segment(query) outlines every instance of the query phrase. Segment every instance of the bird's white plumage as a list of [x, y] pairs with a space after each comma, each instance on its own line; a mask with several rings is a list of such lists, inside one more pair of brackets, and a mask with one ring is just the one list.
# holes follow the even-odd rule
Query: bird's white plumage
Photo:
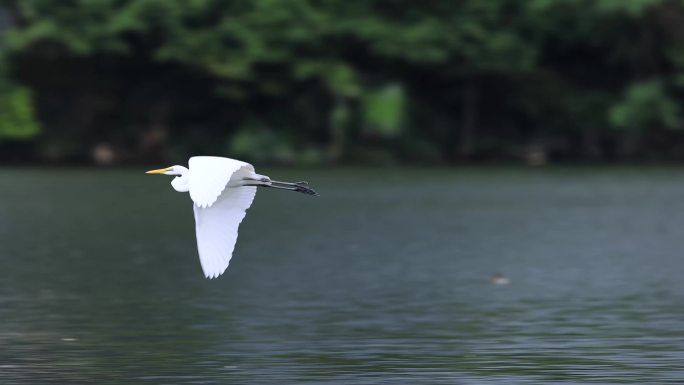
[[248, 163], [228, 158], [205, 156], [190, 157], [189, 164], [189, 190], [191, 198], [196, 205], [202, 208], [210, 207], [217, 200], [228, 184], [231, 178], [235, 178], [237, 174], [254, 172], [253, 166]]
[[243, 186], [245, 187], [228, 188], [224, 190], [214, 204], [209, 207], [201, 207], [196, 204], [193, 205], [196, 223], [196, 233], [198, 250], [203, 271], [206, 277], [211, 278], [217, 277], [223, 273], [229, 265], [238, 235], [238, 228], [253, 200], [256, 193], [256, 187], [252, 186]]
[[196, 223], [197, 245], [202, 269], [206, 277], [214, 278], [222, 274], [228, 266], [237, 240], [238, 228], [253, 200], [256, 192], [256, 186], [243, 186], [243, 178], [255, 172], [253, 166], [244, 162], [228, 158], [204, 156], [190, 157], [188, 177], [189, 192], [192, 199]]

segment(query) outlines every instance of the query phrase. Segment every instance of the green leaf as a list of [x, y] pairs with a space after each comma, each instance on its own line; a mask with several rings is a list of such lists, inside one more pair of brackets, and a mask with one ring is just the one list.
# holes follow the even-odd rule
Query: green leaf
[[401, 133], [404, 114], [405, 100], [403, 89], [399, 84], [392, 84], [377, 90], [366, 93], [363, 98], [363, 106], [365, 125], [370, 131], [386, 137], [394, 137]]
[[654, 80], [637, 83], [632, 85], [628, 88], [622, 101], [613, 106], [609, 112], [610, 121], [617, 127], [621, 128], [642, 129], [646, 129], [651, 125], [658, 125], [670, 128], [679, 128], [681, 125], [681, 114], [680, 107], [677, 101], [667, 93], [663, 81], [659, 80]]

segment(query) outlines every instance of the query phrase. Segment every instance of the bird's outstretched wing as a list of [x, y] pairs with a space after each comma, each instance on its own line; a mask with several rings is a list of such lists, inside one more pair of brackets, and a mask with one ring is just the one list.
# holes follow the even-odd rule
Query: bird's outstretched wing
[[256, 193], [256, 187], [252, 186], [225, 189], [216, 202], [209, 207], [200, 207], [196, 204], [193, 205], [196, 223], [196, 233], [198, 250], [203, 271], [207, 278], [215, 278], [222, 274], [228, 266], [235, 246], [238, 234], [238, 228], [253, 200]]
[[189, 190], [191, 198], [196, 205], [200, 207], [210, 207], [219, 197], [226, 187], [231, 178], [238, 172], [254, 172], [253, 166], [248, 163], [224, 157], [198, 156], [190, 158], [189, 163]]

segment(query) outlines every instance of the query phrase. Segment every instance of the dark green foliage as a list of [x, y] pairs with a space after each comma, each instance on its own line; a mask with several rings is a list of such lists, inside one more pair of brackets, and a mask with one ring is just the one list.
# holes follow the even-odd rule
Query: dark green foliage
[[[37, 156], [85, 160], [97, 145], [112, 148], [122, 160], [185, 158], [188, 154], [211, 153], [239, 156], [254, 160], [311, 163], [342, 160], [442, 160], [519, 159], [539, 150], [556, 159], [684, 159], [681, 108], [684, 84], [684, 2], [680, 0], [442, 0], [418, 2], [405, 0], [326, 1], [306, 0], [24, 0], [3, 2], [17, 23], [4, 34], [3, 52], [13, 68], [13, 77], [33, 89], [46, 133], [40, 137]], [[0, 109], [16, 105], [31, 106], [31, 98], [24, 88], [17, 88]], [[7, 122], [19, 132], [36, 134], [36, 124]], [[24, 116], [33, 110], [19, 106], [13, 115]], [[14, 129], [0, 128], [0, 136]]]
[[0, 142], [6, 140], [26, 140], [34, 137], [39, 133], [40, 128], [35, 118], [33, 100], [31, 91], [26, 87], [18, 85], [10, 81], [8, 76], [3, 72], [7, 67], [0, 60]]

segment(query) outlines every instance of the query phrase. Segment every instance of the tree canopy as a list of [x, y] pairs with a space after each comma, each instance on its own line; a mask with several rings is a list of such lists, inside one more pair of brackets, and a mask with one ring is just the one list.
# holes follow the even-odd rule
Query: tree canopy
[[461, 161], [523, 158], [533, 149], [557, 160], [684, 159], [684, 131], [682, 127], [682, 97], [684, 85], [684, 0], [439, 0], [419, 2], [404, 0], [331, 1], [305, 0], [0, 0], [0, 5], [11, 18], [11, 27], [3, 31], [1, 89], [0, 110], [0, 141], [31, 140], [30, 157], [60, 160], [88, 160], [97, 146], [111, 147], [122, 161], [185, 157], [191, 153], [229, 154], [254, 160], [311, 163], [327, 161]]

